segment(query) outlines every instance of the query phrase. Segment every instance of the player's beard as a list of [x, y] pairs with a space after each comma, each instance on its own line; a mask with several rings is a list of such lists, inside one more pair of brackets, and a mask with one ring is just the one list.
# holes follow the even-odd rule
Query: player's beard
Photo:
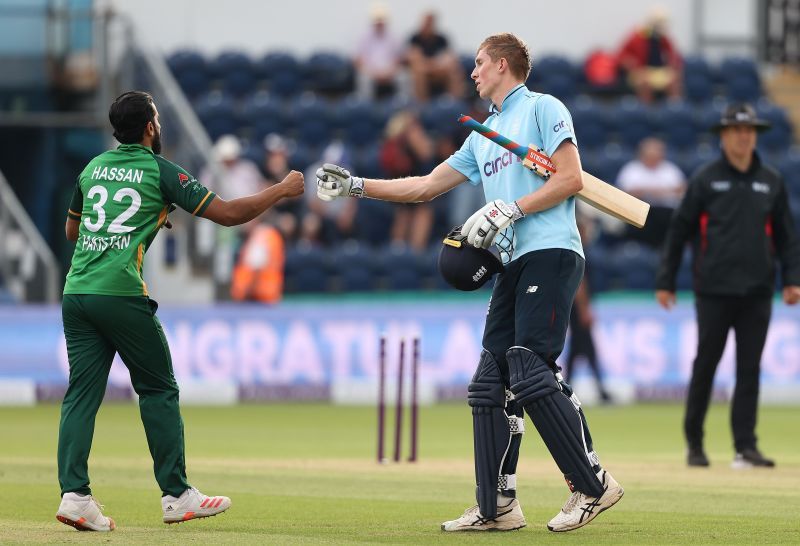
[[154, 154], [159, 155], [161, 154], [162, 148], [161, 135], [160, 131], [155, 134], [152, 143], [152, 150]]

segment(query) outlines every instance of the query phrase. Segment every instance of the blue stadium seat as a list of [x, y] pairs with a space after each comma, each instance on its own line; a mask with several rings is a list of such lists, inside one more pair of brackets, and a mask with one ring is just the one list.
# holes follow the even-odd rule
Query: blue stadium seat
[[304, 84], [302, 67], [296, 58], [290, 53], [282, 51], [272, 51], [265, 55], [254, 64], [257, 77], [266, 82], [270, 92], [279, 97], [292, 97], [301, 92]]
[[754, 60], [746, 57], [730, 56], [725, 58], [720, 62], [719, 69], [719, 78], [724, 82], [730, 81], [731, 78], [736, 78], [745, 77], [757, 82], [759, 82], [760, 78], [757, 66]]
[[704, 57], [697, 55], [691, 55], [685, 57], [683, 60], [683, 70], [684, 78], [693, 77], [700, 77], [708, 79], [709, 81], [713, 79], [712, 67]]
[[213, 76], [222, 81], [222, 87], [225, 92], [236, 97], [241, 97], [251, 93], [255, 90], [256, 84], [256, 75], [252, 60], [243, 52], [230, 50], [221, 52], [217, 57], [210, 61], [209, 65], [209, 69]]
[[424, 279], [420, 269], [420, 256], [404, 245], [390, 245], [378, 251], [378, 259], [381, 265], [385, 282], [385, 287], [389, 290], [421, 290], [424, 286]]
[[335, 52], [323, 51], [312, 54], [304, 65], [305, 78], [311, 90], [324, 95], [342, 95], [353, 92], [355, 85], [355, 70], [350, 60]]
[[313, 146], [321, 146], [325, 144], [331, 139], [333, 130], [333, 120], [332, 109], [327, 102], [311, 94], [303, 94], [297, 100], [293, 102], [290, 108], [294, 122], [296, 136], [301, 145]]
[[324, 250], [306, 245], [297, 245], [287, 250], [284, 269], [285, 277], [285, 287], [287, 292], [325, 292], [330, 290], [332, 276], [329, 256]]
[[590, 99], [581, 97], [570, 107], [570, 112], [572, 116], [574, 128], [580, 147], [596, 148], [604, 145], [608, 142], [609, 136], [609, 132], [613, 130], [608, 118], [605, 114], [603, 107]]
[[271, 133], [286, 134], [291, 128], [289, 116], [282, 102], [265, 92], [260, 92], [251, 96], [244, 102], [239, 117], [239, 126], [249, 126], [252, 130], [252, 138], [261, 142], [265, 136]]
[[213, 141], [226, 134], [235, 134], [239, 127], [239, 118], [237, 115], [234, 102], [231, 97], [217, 91], [213, 91], [202, 97], [195, 103], [194, 107], [198, 117]]
[[428, 132], [435, 134], [453, 134], [460, 131], [460, 126], [458, 123], [458, 119], [461, 114], [467, 113], [467, 105], [462, 101], [454, 98], [448, 95], [442, 95], [432, 100], [424, 105], [420, 113], [420, 121]]
[[341, 129], [345, 142], [350, 146], [359, 147], [374, 143], [381, 139], [383, 128], [383, 116], [374, 102], [353, 97], [349, 97], [335, 106], [336, 125]]
[[685, 102], [669, 102], [654, 111], [654, 118], [658, 119], [659, 132], [663, 135], [664, 141], [671, 150], [686, 150], [694, 148], [697, 142], [698, 130], [695, 120], [696, 116], [693, 108]]
[[554, 55], [546, 55], [534, 61], [531, 73], [526, 83], [528, 84], [531, 89], [538, 91], [543, 84], [551, 78], [558, 77], [567, 79], [577, 86], [577, 81], [579, 69], [570, 60], [565, 57]]
[[578, 81], [574, 75], [557, 73], [547, 76], [539, 85], [537, 91], [544, 93], [550, 94], [565, 102], [572, 100], [578, 92]]
[[701, 145], [692, 150], [688, 150], [681, 154], [676, 158], [676, 162], [687, 177], [692, 176], [697, 169], [703, 165], [718, 158], [720, 154], [718, 147], [707, 145]]
[[647, 245], [629, 241], [618, 246], [611, 253], [610, 258], [616, 265], [621, 273], [622, 281], [625, 288], [631, 290], [653, 290], [659, 258], [658, 253]]
[[753, 102], [759, 99], [762, 94], [760, 83], [758, 79], [754, 79], [745, 75], [735, 75], [726, 79], [726, 95], [731, 101], [742, 102]]
[[611, 112], [611, 117], [615, 118], [618, 125], [620, 141], [626, 146], [632, 147], [636, 147], [641, 140], [654, 134], [654, 127], [649, 108], [644, 105], [637, 100], [627, 100], [623, 99], [619, 103]]
[[373, 250], [367, 245], [355, 240], [348, 240], [332, 250], [332, 261], [339, 277], [339, 287], [344, 292], [354, 292], [371, 291], [376, 287], [377, 275], [377, 259]]
[[685, 78], [683, 83], [685, 97], [691, 102], [696, 104], [701, 103], [705, 103], [712, 99], [714, 94], [713, 83], [711, 79], [703, 76], [690, 75]]
[[207, 65], [204, 58], [200, 53], [190, 50], [180, 50], [173, 53], [167, 57], [166, 61], [173, 75], [184, 93], [191, 99], [194, 99], [209, 91], [210, 77]]
[[359, 240], [375, 246], [386, 244], [390, 238], [390, 232], [394, 217], [394, 214], [396, 205], [392, 203], [370, 199], [359, 200], [356, 215], [357, 236]]
[[793, 150], [788, 153], [783, 154], [781, 159], [776, 166], [783, 176], [789, 193], [793, 197], [800, 198], [800, 150]]
[[791, 146], [793, 139], [793, 132], [791, 123], [784, 109], [763, 99], [756, 104], [756, 109], [760, 117], [770, 122], [772, 127], [759, 135], [758, 142], [759, 149], [763, 149], [772, 153], [785, 151]]
[[384, 178], [385, 174], [382, 169], [380, 161], [381, 142], [377, 141], [362, 147], [353, 149], [353, 166], [354, 172], [361, 176], [371, 178]]

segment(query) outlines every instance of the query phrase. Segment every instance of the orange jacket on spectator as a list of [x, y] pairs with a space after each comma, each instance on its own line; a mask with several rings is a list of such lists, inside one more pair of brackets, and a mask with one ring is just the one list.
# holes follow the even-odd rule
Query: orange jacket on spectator
[[[652, 30], [646, 27], [637, 30], [631, 34], [622, 47], [618, 56], [619, 64], [622, 68], [628, 70], [642, 67], [647, 64], [649, 43]], [[682, 60], [680, 55], [670, 39], [666, 35], [662, 34], [659, 39], [659, 43], [665, 67], [670, 67], [678, 69], [682, 66]]]
[[285, 252], [283, 239], [278, 230], [270, 225], [258, 225], [250, 234], [240, 252], [238, 260], [233, 270], [231, 290], [231, 296], [234, 300], [241, 301], [245, 300], [272, 303], [280, 301], [283, 289]]

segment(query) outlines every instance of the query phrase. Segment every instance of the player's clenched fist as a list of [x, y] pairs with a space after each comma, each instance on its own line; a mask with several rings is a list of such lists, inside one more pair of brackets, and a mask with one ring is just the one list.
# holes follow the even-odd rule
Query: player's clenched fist
[[326, 163], [316, 171], [317, 185], [317, 194], [319, 198], [325, 201], [331, 201], [336, 198], [344, 196], [363, 197], [364, 193], [364, 183], [363, 178], [351, 176], [349, 171], [334, 164]]
[[293, 170], [280, 182], [281, 186], [285, 189], [286, 193], [285, 197], [296, 197], [302, 195], [304, 192], [304, 175], [297, 171]]

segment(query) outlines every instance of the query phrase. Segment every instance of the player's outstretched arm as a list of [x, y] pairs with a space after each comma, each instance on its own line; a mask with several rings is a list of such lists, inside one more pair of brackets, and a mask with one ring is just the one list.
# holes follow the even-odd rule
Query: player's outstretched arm
[[282, 181], [256, 194], [228, 201], [218, 197], [214, 199], [203, 213], [203, 217], [223, 226], [234, 226], [246, 223], [263, 213], [282, 199], [296, 197], [302, 195], [304, 191], [304, 179], [303, 174], [297, 171], [291, 171]]
[[326, 202], [341, 197], [368, 197], [381, 200], [397, 202], [419, 202], [428, 201], [449, 190], [466, 180], [465, 176], [445, 163], [439, 164], [429, 175], [388, 180], [366, 179], [352, 175], [349, 171], [339, 166], [326, 163], [316, 172], [317, 184], [317, 196]]

